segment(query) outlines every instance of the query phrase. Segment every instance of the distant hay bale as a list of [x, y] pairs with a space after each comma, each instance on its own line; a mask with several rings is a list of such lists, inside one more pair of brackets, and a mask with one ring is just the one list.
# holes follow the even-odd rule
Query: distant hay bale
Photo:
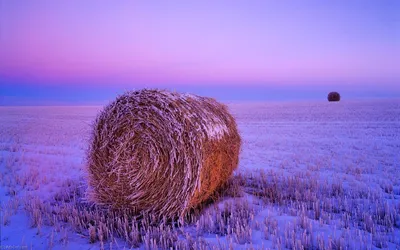
[[340, 94], [337, 92], [330, 92], [328, 95], [328, 101], [331, 102], [335, 102], [340, 101]]
[[98, 204], [105, 204], [117, 208], [133, 208], [146, 213], [153, 213], [167, 217], [179, 216], [204, 201], [219, 187], [228, 180], [238, 165], [238, 159], [241, 141], [234, 118], [229, 114], [227, 107], [210, 98], [193, 95], [157, 90], [146, 90], [127, 92], [105, 107], [99, 114], [94, 123], [92, 135], [87, 155], [89, 188], [88, 193], [88, 199]]

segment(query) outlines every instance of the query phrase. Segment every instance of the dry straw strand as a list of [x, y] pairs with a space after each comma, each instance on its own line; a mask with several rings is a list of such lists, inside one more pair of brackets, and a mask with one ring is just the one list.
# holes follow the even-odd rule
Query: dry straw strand
[[88, 196], [89, 200], [102, 205], [109, 205], [116, 208], [127, 207], [143, 212], [155, 214], [160, 217], [170, 217], [179, 216], [206, 200], [214, 191], [227, 181], [237, 167], [241, 141], [234, 118], [230, 114], [226, 106], [213, 99], [189, 94], [183, 94], [161, 90], [144, 89], [139, 91], [129, 91], [118, 97], [101, 111], [95, 120], [87, 154], [88, 176], [89, 183]]

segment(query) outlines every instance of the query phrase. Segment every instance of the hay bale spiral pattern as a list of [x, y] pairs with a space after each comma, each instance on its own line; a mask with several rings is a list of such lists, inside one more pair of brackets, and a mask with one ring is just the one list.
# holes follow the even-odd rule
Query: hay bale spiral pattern
[[87, 156], [89, 187], [88, 198], [98, 204], [106, 204], [116, 208], [127, 207], [134, 208], [140, 211], [166, 217], [178, 216], [207, 199], [220, 186], [227, 181], [238, 164], [238, 159], [241, 141], [234, 118], [230, 115], [226, 107], [213, 99], [187, 94], [182, 94], [159, 90], [146, 90], [127, 92], [105, 107], [95, 120]]

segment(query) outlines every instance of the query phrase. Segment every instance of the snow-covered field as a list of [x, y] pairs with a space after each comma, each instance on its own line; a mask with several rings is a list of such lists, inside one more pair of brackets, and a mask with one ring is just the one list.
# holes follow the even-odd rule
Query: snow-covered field
[[351, 249], [372, 249], [379, 248], [400, 249], [400, 100], [377, 100], [373, 101], [344, 101], [337, 103], [317, 102], [253, 103], [229, 103], [230, 110], [236, 118], [243, 141], [239, 167], [227, 191], [223, 191], [219, 201], [204, 208], [183, 225], [167, 224], [160, 228], [130, 221], [126, 214], [111, 214], [90, 206], [82, 199], [85, 186], [84, 156], [91, 123], [101, 107], [0, 107], [0, 187], [1, 209], [0, 249], [116, 249], [168, 247], [180, 249]]

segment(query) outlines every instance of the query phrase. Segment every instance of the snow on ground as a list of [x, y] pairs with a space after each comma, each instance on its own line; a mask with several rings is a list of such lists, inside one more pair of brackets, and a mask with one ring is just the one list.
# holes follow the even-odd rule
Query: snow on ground
[[[230, 103], [229, 108], [236, 118], [243, 141], [239, 168], [236, 174], [243, 189], [242, 197], [224, 198], [217, 205], [205, 209], [194, 225], [187, 225], [177, 234], [178, 239], [189, 242], [196, 237], [193, 247], [208, 249], [241, 248], [297, 248], [336, 249], [343, 247], [354, 249], [400, 248], [400, 101], [375, 100], [371, 101], [342, 101], [338, 103], [318, 102]], [[84, 158], [91, 123], [101, 107], [0, 107], [0, 187], [1, 209], [0, 248], [59, 249], [116, 249], [129, 248], [133, 245], [118, 237], [112, 240], [90, 243], [90, 231], [77, 232], [68, 220], [60, 225], [37, 214], [39, 210], [31, 209], [38, 204], [46, 203], [53, 209], [72, 187], [85, 188]], [[231, 215], [222, 227], [214, 225], [226, 211], [241, 214], [239, 218]], [[139, 247], [144, 248], [147, 244], [143, 243]]]

